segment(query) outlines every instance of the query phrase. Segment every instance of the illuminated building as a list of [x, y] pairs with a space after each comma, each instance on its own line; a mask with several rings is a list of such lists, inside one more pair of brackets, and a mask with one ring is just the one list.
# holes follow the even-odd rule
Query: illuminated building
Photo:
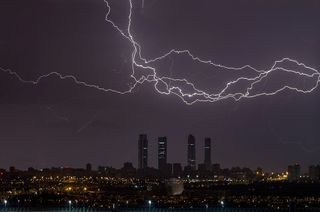
[[190, 134], [188, 137], [188, 141], [187, 158], [187, 163], [190, 168], [191, 166], [191, 170], [196, 170], [196, 153], [195, 138], [194, 136]]
[[158, 169], [161, 170], [165, 170], [167, 166], [167, 137], [159, 137], [158, 140]]
[[144, 169], [148, 167], [148, 144], [147, 135], [145, 134], [141, 134], [139, 135], [138, 146], [138, 168], [140, 169]]
[[169, 195], [181, 195], [184, 189], [183, 181], [173, 178], [169, 179], [166, 183], [166, 188]]

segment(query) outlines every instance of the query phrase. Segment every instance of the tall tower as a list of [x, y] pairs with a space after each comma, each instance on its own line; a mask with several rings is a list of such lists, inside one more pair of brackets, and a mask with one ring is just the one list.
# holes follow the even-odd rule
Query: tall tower
[[204, 143], [204, 164], [206, 168], [206, 170], [211, 171], [212, 162], [211, 159], [211, 138], [207, 137], [206, 136]]
[[166, 169], [167, 161], [167, 137], [159, 137], [158, 140], [158, 168], [159, 170], [163, 170]]
[[188, 161], [187, 162], [188, 166], [190, 166], [192, 170], [196, 170], [196, 151], [195, 142], [195, 138], [191, 133], [188, 137], [188, 144], [187, 159]]
[[138, 146], [138, 168], [140, 169], [144, 169], [148, 167], [148, 144], [147, 135], [145, 134], [141, 134], [139, 135]]

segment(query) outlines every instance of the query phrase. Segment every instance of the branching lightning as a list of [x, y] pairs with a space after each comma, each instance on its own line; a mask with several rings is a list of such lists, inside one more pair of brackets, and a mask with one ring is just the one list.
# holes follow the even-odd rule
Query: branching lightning
[[[126, 28], [122, 29], [110, 18], [111, 8], [109, 0], [104, 0], [108, 8], [105, 20], [132, 46], [131, 59], [131, 67], [132, 71], [130, 76], [135, 82], [127, 90], [121, 91], [109, 88], [104, 88], [98, 85], [88, 83], [79, 79], [73, 75], [63, 75], [58, 72], [53, 72], [40, 76], [34, 80], [25, 80], [17, 73], [8, 69], [0, 68], [3, 71], [17, 78], [20, 82], [37, 85], [42, 79], [54, 76], [64, 79], [71, 79], [75, 83], [82, 86], [99, 90], [105, 92], [111, 92], [119, 94], [126, 94], [130, 93], [135, 89], [137, 85], [147, 82], [152, 83], [157, 93], [167, 95], [174, 95], [180, 98], [186, 105], [191, 105], [197, 102], [215, 102], [231, 98], [237, 101], [246, 98], [255, 98], [261, 96], [270, 96], [275, 95], [284, 90], [290, 90], [305, 94], [310, 93], [318, 87], [320, 80], [320, 72], [314, 68], [308, 66], [295, 60], [286, 57], [280, 60], [275, 61], [270, 69], [263, 70], [259, 70], [249, 65], [245, 65], [241, 67], [232, 67], [216, 63], [210, 60], [205, 60], [195, 55], [190, 50], [179, 50], [173, 49], [157, 58], [147, 59], [142, 56], [142, 47], [135, 39], [132, 33], [133, 0], [128, 0], [129, 6], [128, 23]], [[247, 69], [254, 72], [256, 76], [250, 77], [246, 77], [242, 76], [225, 83], [224, 87], [217, 92], [211, 93], [207, 91], [200, 89], [193, 83], [184, 78], [174, 78], [171, 76], [159, 76], [154, 63], [159, 62], [171, 56], [172, 55], [184, 55], [196, 63], [204, 64], [227, 71], [239, 71]], [[314, 83], [308, 88], [303, 89], [285, 84], [275, 90], [269, 91], [256, 91], [259, 84], [274, 73], [279, 71], [302, 78], [309, 79]], [[245, 91], [241, 90], [230, 92], [231, 87], [236, 86], [242, 82], [246, 82], [246, 86]], [[281, 64], [288, 63], [295, 65], [298, 69], [294, 70], [285, 68]], [[135, 73], [142, 69], [149, 73], [137, 78]], [[142, 9], [144, 5], [144, 1], [142, 0]], [[184, 88], [189, 87], [188, 91]]]

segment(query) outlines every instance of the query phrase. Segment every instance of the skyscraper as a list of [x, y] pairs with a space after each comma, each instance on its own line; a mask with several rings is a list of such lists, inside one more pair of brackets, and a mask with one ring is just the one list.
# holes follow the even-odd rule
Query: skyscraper
[[212, 166], [211, 155], [211, 138], [207, 137], [206, 139], [205, 137], [204, 148], [204, 163], [206, 170], [211, 171], [212, 167], [210, 166]]
[[138, 168], [140, 169], [144, 169], [148, 167], [148, 144], [147, 135], [145, 134], [141, 134], [139, 135], [138, 146]]
[[187, 163], [189, 167], [190, 165], [191, 170], [196, 170], [196, 151], [195, 142], [195, 138], [194, 136], [190, 134], [188, 137], [188, 142], [187, 159]]
[[167, 165], [167, 137], [159, 137], [158, 140], [158, 169], [161, 170], [165, 170]]

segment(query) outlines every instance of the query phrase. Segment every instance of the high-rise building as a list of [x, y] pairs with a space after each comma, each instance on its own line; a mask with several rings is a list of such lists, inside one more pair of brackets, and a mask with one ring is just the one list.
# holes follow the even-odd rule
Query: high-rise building
[[158, 140], [158, 168], [159, 170], [163, 170], [166, 169], [167, 161], [167, 137], [159, 137]]
[[147, 135], [145, 134], [141, 134], [139, 135], [138, 146], [138, 168], [140, 169], [144, 169], [148, 167], [148, 144]]
[[196, 153], [195, 138], [194, 136], [190, 134], [188, 137], [188, 142], [187, 159], [187, 163], [189, 167], [190, 165], [191, 170], [196, 170]]
[[291, 182], [298, 181], [300, 177], [300, 171], [301, 169], [299, 164], [294, 164], [296, 165], [289, 165], [288, 168], [288, 181]]
[[211, 171], [212, 167], [211, 154], [211, 138], [207, 137], [206, 139], [205, 137], [204, 148], [204, 162], [205, 168], [207, 171]]

